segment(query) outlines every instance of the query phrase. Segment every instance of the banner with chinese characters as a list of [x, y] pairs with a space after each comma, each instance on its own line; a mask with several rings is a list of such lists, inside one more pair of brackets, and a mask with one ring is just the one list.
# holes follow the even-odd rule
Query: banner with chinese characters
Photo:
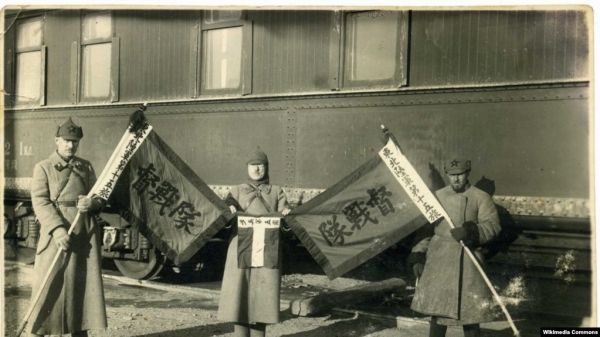
[[152, 131], [129, 162], [129, 175], [124, 193], [118, 193], [122, 198], [127, 194], [131, 220], [150, 241], [170, 259], [178, 265], [186, 261], [191, 257], [233, 217], [226, 205], [156, 133]]
[[345, 178], [305, 204], [298, 207], [285, 217], [286, 221], [330, 279], [335, 278], [358, 266], [408, 235], [427, 222], [422, 214], [383, 159], [388, 159], [378, 154]]
[[112, 155], [109, 159], [105, 168], [90, 191], [90, 195], [94, 194], [106, 200], [108, 200], [121, 174], [125, 169], [129, 161], [141, 145], [152, 130], [152, 126], [147, 123], [134, 133], [130, 132], [125, 132]]
[[279, 268], [279, 231], [282, 218], [270, 216], [260, 216], [238, 215], [237, 223], [238, 223], [238, 268], [262, 267], [274, 269]]

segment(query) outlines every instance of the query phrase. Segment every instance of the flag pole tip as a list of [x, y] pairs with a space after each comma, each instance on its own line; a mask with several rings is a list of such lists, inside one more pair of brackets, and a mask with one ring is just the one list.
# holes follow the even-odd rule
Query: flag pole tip
[[381, 123], [380, 128], [382, 132], [382, 133], [387, 134], [389, 133], [389, 131], [387, 127], [383, 124], [382, 125]]
[[147, 123], [144, 113], [147, 107], [147, 103], [145, 102], [136, 110], [130, 115], [129, 122], [129, 128], [128, 128], [130, 132], [134, 133], [143, 128]]
[[380, 140], [384, 145], [387, 144], [391, 136], [390, 132], [384, 124], [381, 124], [380, 126], [382, 134], [379, 136]]

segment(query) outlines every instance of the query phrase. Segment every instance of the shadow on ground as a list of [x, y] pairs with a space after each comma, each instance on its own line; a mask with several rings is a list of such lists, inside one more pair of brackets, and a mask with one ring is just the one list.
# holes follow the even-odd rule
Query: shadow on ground
[[324, 336], [331, 337], [349, 337], [356, 336], [356, 337], [368, 335], [382, 330], [395, 327], [395, 323], [388, 321], [382, 321], [369, 319], [350, 315], [337, 314], [327, 318], [331, 320], [336, 319], [340, 319], [339, 320], [329, 325], [316, 328], [311, 330], [282, 335], [281, 337], [320, 337]]
[[233, 325], [230, 323], [217, 323], [219, 324], [202, 325], [194, 327], [187, 328], [176, 330], [159, 332], [155, 333], [133, 336], [136, 337], [188, 337], [192, 336], [197, 337], [211, 337], [229, 333], [233, 332]]

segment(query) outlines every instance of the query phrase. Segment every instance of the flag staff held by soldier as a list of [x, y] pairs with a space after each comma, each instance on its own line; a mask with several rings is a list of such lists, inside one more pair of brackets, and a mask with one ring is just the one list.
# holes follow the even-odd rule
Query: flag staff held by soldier
[[115, 181], [119, 177], [132, 154], [136, 151], [152, 128], [146, 121], [143, 112], [147, 107], [146, 103], [131, 115], [128, 128], [114, 150], [98, 180], [90, 162], [75, 155], [84, 131], [70, 118], [58, 127], [55, 137], [56, 150], [46, 159], [35, 165], [31, 187], [32, 204], [40, 226], [40, 238], [37, 245], [30, 307], [16, 333], [18, 337], [29, 323], [29, 332], [31, 336], [70, 334], [74, 336], [87, 336], [87, 330], [106, 328], [107, 323], [101, 271], [101, 229], [96, 223], [93, 215], [100, 212], [111, 192]]
[[[106, 328], [107, 324], [101, 272], [101, 230], [91, 215], [98, 213], [104, 205], [104, 200], [96, 196], [85, 196], [96, 181], [96, 175], [89, 161], [76, 156], [80, 140], [83, 136], [83, 130], [69, 118], [57, 130], [55, 139], [56, 149], [48, 158], [36, 164], [34, 168], [31, 190], [31, 197], [34, 210], [40, 225], [40, 239], [37, 247], [34, 268], [35, 280], [31, 290], [34, 296], [43, 288], [39, 304], [32, 313], [29, 333], [33, 336], [71, 334], [71, 336], [87, 336], [87, 330]], [[62, 266], [50, 271], [51, 261], [61, 251], [65, 252], [61, 257]], [[52, 278], [46, 287], [40, 282], [49, 271], [53, 273]], [[70, 233], [69, 228], [74, 219], [79, 218], [79, 213], [85, 215], [77, 221], [78, 226]]]
[[[494, 317], [492, 310], [495, 299], [508, 321], [515, 336], [520, 335], [510, 315], [482, 267], [483, 255], [477, 248], [496, 237], [501, 231], [498, 213], [490, 195], [470, 184], [468, 179], [471, 168], [471, 161], [454, 155], [444, 163], [444, 171], [451, 184], [435, 192], [436, 201], [434, 207], [439, 215], [433, 223], [434, 229], [414, 246], [408, 258], [408, 262], [418, 281], [411, 307], [415, 311], [431, 316], [429, 337], [444, 337], [448, 325], [459, 325], [463, 327], [465, 337], [480, 337], [480, 323], [491, 321]], [[385, 140], [390, 139], [401, 152], [395, 137], [382, 125]]]

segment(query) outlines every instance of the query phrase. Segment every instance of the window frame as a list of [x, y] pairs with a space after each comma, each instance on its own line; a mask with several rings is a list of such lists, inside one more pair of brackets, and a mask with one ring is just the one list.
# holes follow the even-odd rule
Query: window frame
[[[71, 95], [73, 104], [82, 103], [102, 103], [115, 102], [119, 101], [119, 70], [120, 40], [116, 33], [115, 15], [113, 11], [107, 10], [100, 10], [96, 11], [80, 11], [79, 34], [78, 40], [72, 42], [71, 55], [71, 72], [72, 76], [71, 81]], [[109, 92], [107, 96], [103, 97], [84, 97], [84, 72], [83, 65], [84, 49], [88, 46], [99, 45], [102, 44], [110, 44], [111, 47], [109, 65], [110, 63], [109, 78]], [[103, 14], [108, 13], [110, 17], [110, 36], [106, 38], [95, 38], [84, 41], [83, 31], [85, 16], [93, 14]]]
[[[204, 19], [209, 11], [202, 11], [198, 20], [198, 27], [192, 37], [195, 42], [195, 48], [192, 48], [196, 69], [195, 74], [195, 87], [191, 95], [194, 98], [202, 96], [248, 95], [252, 93], [252, 73], [253, 23], [248, 17], [248, 13], [242, 9], [240, 19], [219, 21], [211, 23], [205, 23]], [[233, 28], [235, 27], [241, 27], [242, 31], [242, 37], [240, 75], [240, 85], [235, 88], [213, 89], [206, 88], [205, 76], [209, 73], [206, 70], [205, 58], [204, 37], [207, 31], [226, 28]]]
[[[17, 19], [14, 37], [13, 46], [14, 53], [13, 58], [12, 85], [13, 94], [14, 100], [13, 105], [16, 107], [25, 107], [36, 103], [36, 101], [19, 101], [18, 84], [18, 77], [19, 73], [18, 64], [19, 55], [22, 54], [39, 51], [40, 53], [40, 78], [39, 97], [37, 100], [37, 105], [42, 106], [46, 106], [46, 83], [47, 71], [46, 67], [47, 51], [47, 47], [44, 43], [45, 34], [45, 26], [46, 18], [44, 14], [41, 15], [31, 16], [20, 19]], [[18, 43], [19, 37], [18, 30], [18, 26], [24, 23], [33, 21], [40, 21], [41, 36], [39, 45], [22, 48], [19, 48]]]
[[[334, 11], [332, 23], [330, 51], [330, 90], [350, 90], [367, 89], [396, 88], [408, 85], [408, 61], [409, 39], [409, 28], [410, 12], [406, 10], [402, 11], [401, 10], [395, 11], [366, 10], [364, 11]], [[398, 38], [395, 55], [396, 64], [394, 72], [391, 79], [369, 80], [350, 80], [348, 75], [350, 70], [347, 59], [349, 44], [347, 40], [346, 32], [349, 27], [348, 16], [357, 13], [367, 13], [370, 12], [386, 12], [395, 13], [398, 17], [398, 24], [396, 30]]]

